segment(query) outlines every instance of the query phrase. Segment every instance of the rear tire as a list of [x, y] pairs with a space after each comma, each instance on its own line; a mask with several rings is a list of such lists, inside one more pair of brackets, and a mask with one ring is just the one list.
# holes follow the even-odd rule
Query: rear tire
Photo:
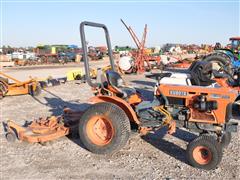
[[202, 60], [205, 61], [209, 62], [214, 63], [214, 62], [218, 64], [219, 66], [224, 67], [225, 70], [230, 74], [234, 73], [232, 71], [232, 65], [231, 61], [227, 56], [222, 53], [220, 54], [219, 52], [218, 54], [216, 53], [214, 54], [209, 55]]
[[222, 158], [222, 147], [220, 143], [218, 143], [215, 137], [207, 135], [203, 135], [199, 137], [198, 137], [188, 144], [188, 146], [186, 152], [187, 158], [190, 164], [195, 167], [208, 170], [215, 169], [220, 162]]
[[129, 138], [130, 134], [130, 123], [128, 117], [122, 109], [116, 105], [111, 103], [104, 102], [102, 103], [98, 103], [91, 106], [83, 115], [80, 120], [79, 125], [79, 132], [80, 140], [89, 151], [98, 154], [110, 154], [115, 152], [121, 149], [127, 142]]

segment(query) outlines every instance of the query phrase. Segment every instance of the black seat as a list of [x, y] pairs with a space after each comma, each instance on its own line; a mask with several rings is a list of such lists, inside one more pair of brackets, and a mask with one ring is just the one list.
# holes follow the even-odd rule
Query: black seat
[[136, 90], [134, 88], [128, 87], [124, 84], [124, 81], [120, 75], [120, 74], [114, 71], [108, 70], [106, 73], [107, 81], [108, 85], [109, 85], [117, 92], [116, 94], [117, 96], [122, 98], [126, 98], [133, 94], [136, 94]]

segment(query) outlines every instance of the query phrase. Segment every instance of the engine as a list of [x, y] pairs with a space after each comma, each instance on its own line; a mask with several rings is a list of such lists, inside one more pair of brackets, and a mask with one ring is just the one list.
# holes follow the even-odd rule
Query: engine
[[205, 95], [200, 95], [194, 100], [193, 104], [193, 108], [199, 110], [197, 111], [205, 112], [215, 110], [219, 109], [218, 108], [218, 106], [217, 101], [207, 101], [207, 99]]

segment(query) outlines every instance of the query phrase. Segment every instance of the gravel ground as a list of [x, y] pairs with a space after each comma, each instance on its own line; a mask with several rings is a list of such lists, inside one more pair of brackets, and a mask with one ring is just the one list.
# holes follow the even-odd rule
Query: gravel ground
[[[239, 179], [239, 166], [240, 162], [239, 153], [239, 138], [240, 132], [233, 134], [232, 141], [228, 148], [224, 150], [224, 155], [222, 161], [217, 169], [209, 171], [196, 169], [190, 166], [185, 157], [185, 151], [187, 142], [194, 138], [194, 135], [182, 130], [178, 130], [174, 135], [165, 135], [166, 129], [161, 130], [143, 137], [141, 137], [137, 134], [133, 134], [125, 147], [120, 151], [110, 156], [101, 156], [93, 154], [85, 150], [78, 138], [71, 138], [65, 137], [49, 143], [44, 146], [39, 144], [30, 144], [22, 142], [8, 143], [5, 139], [1, 122], [0, 132], [1, 148], [1, 166], [0, 175], [1, 179], [73, 179], [172, 179]], [[69, 82], [60, 86], [50, 87], [36, 98], [27, 95], [7, 97], [1, 100], [1, 121], [5, 121], [11, 119], [21, 124], [26, 120], [32, 120], [35, 118], [61, 114], [64, 106], [70, 107], [74, 109], [85, 109], [88, 98], [92, 96], [91, 90], [87, 84], [78, 84], [75, 82]], [[143, 77], [134, 75], [125, 79], [132, 81], [133, 85], [147, 86], [151, 86], [153, 83], [144, 81]], [[144, 90], [150, 98], [150, 90]]]

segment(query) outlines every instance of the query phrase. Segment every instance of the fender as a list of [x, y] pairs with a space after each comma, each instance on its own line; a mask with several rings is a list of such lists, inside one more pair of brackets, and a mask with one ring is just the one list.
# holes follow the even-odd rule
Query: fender
[[226, 55], [227, 56], [228, 56], [231, 61], [232, 64], [234, 68], [236, 68], [240, 67], [240, 61], [235, 57], [233, 52], [230, 50], [226, 49], [222, 49], [220, 50], [216, 50], [217, 53], [221, 53]]
[[89, 99], [89, 102], [93, 104], [101, 102], [107, 102], [112, 103], [118, 106], [122, 109], [123, 109], [126, 114], [131, 122], [133, 122], [139, 125], [140, 123], [140, 122], [137, 116], [135, 111], [133, 109], [127, 102], [120, 98], [116, 96], [106, 96], [103, 95], [99, 96], [95, 96]]

